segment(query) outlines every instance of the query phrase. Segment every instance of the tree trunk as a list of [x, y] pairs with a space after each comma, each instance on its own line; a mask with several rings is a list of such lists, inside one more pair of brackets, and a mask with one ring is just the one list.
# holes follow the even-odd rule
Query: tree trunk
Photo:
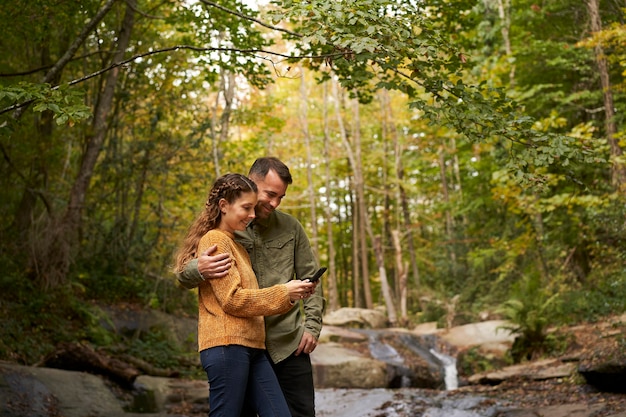
[[[42, 286], [54, 285], [56, 280], [55, 275], [47, 275], [48, 262], [45, 254], [58, 251], [54, 248], [55, 243], [50, 241], [51, 231], [57, 229], [54, 209], [49, 201], [45, 197], [46, 193], [32, 191], [46, 188], [47, 170], [41, 156], [37, 154], [32, 166], [32, 172], [29, 179], [16, 215], [14, 224], [20, 234], [20, 242], [25, 242], [28, 248], [25, 252], [29, 270], [38, 278]], [[108, 0], [90, 22], [86, 24], [73, 42], [66, 50], [62, 57], [51, 66], [50, 70], [42, 77], [41, 82], [58, 85], [63, 70], [73, 57], [75, 53], [111, 9], [116, 0]], [[47, 138], [51, 138], [54, 124], [51, 112], [47, 111], [39, 116], [35, 115], [41, 146], [47, 146]], [[49, 217], [43, 233], [27, 234], [31, 231], [37, 197], [43, 202], [47, 209]], [[42, 66], [46, 67], [50, 64], [48, 46], [50, 39], [45, 39], [42, 52]], [[29, 106], [22, 106], [11, 114], [14, 119], [20, 119]]]
[[[613, 98], [607, 60], [601, 43], [598, 40], [594, 48], [596, 61], [602, 86], [605, 115], [605, 128], [607, 140], [610, 146], [611, 158], [613, 162], [611, 173], [611, 182], [614, 188], [619, 191], [626, 192], [626, 166], [615, 159], [623, 155], [623, 150], [615, 136], [617, 131]], [[591, 31], [595, 33], [602, 31], [602, 26], [599, 9], [599, 4], [598, 0], [587, 0], [587, 5], [590, 18]]]
[[331, 312], [336, 310], [340, 307], [337, 283], [333, 229], [332, 211], [329, 203], [331, 200], [331, 190], [330, 147], [329, 120], [328, 117], [328, 82], [323, 83], [323, 122], [324, 144], [325, 178], [325, 196], [327, 204], [324, 205], [325, 209], [325, 215], [327, 232], [328, 250], [328, 267], [329, 269], [327, 279], [328, 287], [327, 291], [328, 297], [328, 308]]
[[[499, 16], [501, 21], [501, 32], [504, 44], [506, 54], [507, 58], [512, 57], [512, 49], [510, 39], [510, 29], [511, 25], [510, 18], [510, 0], [497, 0]], [[509, 82], [512, 88], [515, 84], [515, 72], [516, 68], [514, 64], [512, 64], [509, 74]]]
[[418, 266], [411, 217], [408, 200], [405, 189], [403, 185], [405, 171], [402, 160], [402, 156], [404, 149], [401, 143], [392, 108], [389, 97], [388, 91], [383, 89], [381, 92], [381, 103], [384, 113], [389, 121], [389, 127], [394, 146], [394, 154], [395, 170], [398, 183], [397, 199], [400, 203], [402, 221], [406, 235], [413, 278], [416, 288], [419, 289], [420, 285], [420, 271]]
[[396, 270], [398, 271], [399, 292], [400, 296], [400, 306], [401, 320], [403, 324], [408, 323], [407, 294], [408, 294], [407, 285], [408, 267], [403, 261], [400, 235], [400, 231], [396, 230], [392, 230], [392, 237], [395, 253]]
[[[216, 177], [221, 176], [221, 163], [222, 157], [220, 149], [222, 144], [227, 140], [229, 132], [230, 122], [230, 118], [232, 111], [232, 103], [234, 98], [235, 88], [235, 75], [227, 70], [221, 68], [220, 73], [220, 85], [219, 89], [215, 95], [215, 99], [213, 107], [211, 111], [210, 126], [213, 163]], [[219, 110], [223, 103], [222, 113], [218, 118]]]
[[397, 325], [397, 314], [390, 288], [389, 287], [385, 268], [384, 267], [384, 263], [381, 239], [380, 236], [374, 236], [374, 250], [379, 271], [381, 284], [381, 289], [386, 306], [389, 323], [393, 327]]
[[[64, 216], [58, 225], [53, 226], [50, 232], [50, 243], [47, 253], [42, 254], [42, 263], [39, 269], [47, 285], [52, 286], [62, 283], [65, 279], [70, 266], [72, 251], [78, 241], [78, 233], [81, 226], [81, 216], [86, 196], [98, 157], [107, 132], [107, 118], [112, 107], [116, 85], [121, 67], [116, 67], [109, 71], [104, 88], [94, 112], [94, 118], [91, 135], [85, 140], [85, 150], [80, 168], [70, 193], [69, 202]], [[118, 37], [117, 50], [114, 55], [112, 63], [117, 63], [123, 60], [127, 48], [130, 42], [132, 29], [134, 24], [134, 16], [136, 5], [136, 0], [127, 0], [126, 13]]]
[[355, 187], [357, 199], [358, 223], [358, 227], [355, 231], [359, 237], [359, 243], [361, 266], [363, 281], [363, 288], [366, 308], [373, 309], [373, 303], [369, 280], [368, 251], [366, 236], [367, 229], [369, 225], [369, 219], [365, 199], [363, 170], [362, 167], [361, 144], [359, 103], [356, 98], [352, 100], [353, 104], [354, 124], [353, 128], [354, 140], [354, 154], [351, 150], [347, 141], [343, 144], [348, 148], [348, 153], [353, 155], [351, 159], [353, 164], [355, 181]]
[[452, 274], [457, 269], [456, 266], [457, 261], [455, 248], [453, 244], [454, 236], [454, 220], [449, 207], [450, 203], [449, 191], [444, 150], [443, 146], [440, 146], [439, 151], [439, 160], [441, 183], [443, 199], [448, 208], [446, 208], [445, 213], [446, 235], [449, 242], [448, 247], [450, 258], [450, 269]]

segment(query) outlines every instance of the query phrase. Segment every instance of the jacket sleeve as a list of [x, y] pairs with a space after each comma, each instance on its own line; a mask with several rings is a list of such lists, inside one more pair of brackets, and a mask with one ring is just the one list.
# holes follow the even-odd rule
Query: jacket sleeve
[[[304, 229], [300, 223], [298, 223], [296, 238], [297, 247], [295, 252], [296, 254], [295, 262], [296, 276], [299, 279], [306, 279], [314, 274], [319, 266], [316, 261], [308, 238]], [[321, 278], [316, 288], [315, 293], [305, 300], [303, 302], [305, 318], [304, 326], [306, 331], [311, 334], [316, 338], [319, 338], [322, 326], [322, 320], [326, 302], [323, 295]]]
[[182, 272], [175, 274], [178, 281], [184, 288], [188, 289], [192, 289], [198, 287], [205, 279], [199, 271], [198, 266], [198, 259], [194, 259], [187, 263], [187, 264]]

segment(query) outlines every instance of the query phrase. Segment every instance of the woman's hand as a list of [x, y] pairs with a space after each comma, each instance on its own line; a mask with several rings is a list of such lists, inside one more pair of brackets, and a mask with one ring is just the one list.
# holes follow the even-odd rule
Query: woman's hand
[[301, 299], [307, 298], [314, 292], [315, 288], [315, 284], [307, 281], [295, 280], [291, 280], [286, 284], [291, 302], [295, 302]]

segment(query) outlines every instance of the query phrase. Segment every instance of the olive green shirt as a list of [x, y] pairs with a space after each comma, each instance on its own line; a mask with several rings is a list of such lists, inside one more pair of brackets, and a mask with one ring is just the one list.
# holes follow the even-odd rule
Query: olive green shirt
[[[260, 288], [266, 288], [276, 284], [283, 284], [294, 278], [302, 280], [312, 277], [318, 268], [318, 265], [303, 227], [293, 216], [275, 210], [267, 219], [255, 219], [244, 232], [235, 232], [235, 239], [248, 251]], [[274, 363], [278, 363], [291, 355], [297, 348], [305, 330], [318, 339], [322, 325], [322, 317], [325, 304], [322, 294], [321, 284], [318, 284], [316, 291], [312, 296], [303, 301], [303, 309], [293, 308], [286, 314], [265, 317], [266, 337], [266, 348]], [[183, 272], [177, 275], [179, 281], [185, 288], [194, 288], [204, 280], [197, 267], [197, 259], [188, 264]]]

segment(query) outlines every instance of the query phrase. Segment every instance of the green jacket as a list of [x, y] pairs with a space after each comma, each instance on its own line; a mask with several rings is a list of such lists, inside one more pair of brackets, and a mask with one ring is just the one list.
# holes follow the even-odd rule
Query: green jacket
[[[249, 254], [260, 288], [264, 288], [277, 284], [285, 283], [292, 279], [308, 279], [317, 271], [318, 265], [303, 227], [295, 217], [276, 210], [267, 219], [255, 219], [244, 232], [235, 232], [235, 239], [244, 246]], [[305, 330], [318, 338], [322, 327], [322, 317], [325, 304], [322, 294], [321, 284], [318, 284], [315, 294], [303, 301], [303, 309], [295, 308], [285, 314], [265, 317], [266, 337], [266, 347], [274, 363], [278, 363], [291, 355], [297, 348]], [[192, 260], [182, 273], [177, 275], [179, 281], [185, 288], [194, 288], [204, 280], [197, 267], [197, 260]]]

